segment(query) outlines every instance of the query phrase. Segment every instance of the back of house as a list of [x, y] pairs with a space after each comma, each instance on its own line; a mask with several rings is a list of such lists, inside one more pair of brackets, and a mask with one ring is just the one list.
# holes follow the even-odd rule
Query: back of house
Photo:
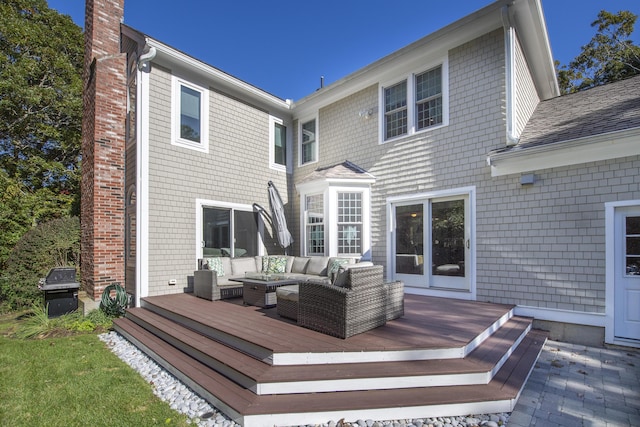
[[[119, 198], [112, 200], [121, 229], [118, 257], [101, 255], [106, 240], [85, 228], [83, 282], [95, 299], [110, 280], [123, 282], [136, 302], [146, 296], [185, 292], [201, 258], [209, 256], [244, 257], [283, 253], [269, 218], [268, 182], [273, 182], [281, 194], [294, 244], [286, 250], [293, 255], [355, 258], [384, 265], [387, 280], [402, 280], [408, 293], [517, 305], [516, 314], [531, 315], [556, 338], [595, 344], [607, 343], [640, 344], [640, 274], [639, 104], [638, 77], [566, 97], [560, 95], [540, 0], [497, 1], [295, 102], [278, 98], [121, 23], [120, 16], [87, 24], [87, 37], [101, 39], [101, 25], [119, 37], [114, 52], [96, 52], [94, 65], [120, 54], [118, 77], [125, 119], [112, 130], [119, 135]], [[101, 8], [121, 10], [122, 0], [89, 0], [87, 21]], [[105, 139], [96, 134], [85, 139], [86, 151]], [[106, 273], [96, 266], [115, 262], [115, 273]], [[95, 171], [104, 157], [92, 155]], [[89, 58], [87, 80], [94, 76]], [[96, 117], [107, 114], [94, 109]]]

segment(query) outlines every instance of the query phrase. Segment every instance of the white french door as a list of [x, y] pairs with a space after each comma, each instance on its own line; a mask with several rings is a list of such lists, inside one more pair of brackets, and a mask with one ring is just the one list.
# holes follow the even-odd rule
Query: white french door
[[640, 206], [616, 208], [614, 222], [614, 262], [615, 266], [614, 277], [614, 337], [629, 340], [640, 340]]
[[445, 197], [434, 197], [404, 201], [398, 201], [392, 204], [391, 214], [393, 218], [393, 223], [391, 244], [393, 256], [391, 260], [394, 279], [403, 281], [407, 286], [448, 290], [470, 290], [471, 228], [469, 196], [465, 194]]

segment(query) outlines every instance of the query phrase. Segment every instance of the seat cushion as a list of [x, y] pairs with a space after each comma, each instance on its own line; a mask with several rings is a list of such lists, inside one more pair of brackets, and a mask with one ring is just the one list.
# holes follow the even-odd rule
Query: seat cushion
[[295, 302], [298, 302], [299, 296], [299, 285], [288, 285], [286, 286], [281, 286], [276, 289], [276, 296], [278, 300], [283, 300]]

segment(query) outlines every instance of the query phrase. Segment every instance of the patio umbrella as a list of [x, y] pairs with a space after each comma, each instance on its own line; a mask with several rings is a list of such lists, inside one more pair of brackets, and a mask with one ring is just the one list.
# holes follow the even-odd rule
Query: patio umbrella
[[268, 181], [269, 204], [271, 208], [273, 225], [276, 232], [278, 241], [282, 248], [286, 248], [293, 243], [293, 239], [287, 227], [286, 217], [285, 216], [283, 203], [278, 191], [272, 181]]

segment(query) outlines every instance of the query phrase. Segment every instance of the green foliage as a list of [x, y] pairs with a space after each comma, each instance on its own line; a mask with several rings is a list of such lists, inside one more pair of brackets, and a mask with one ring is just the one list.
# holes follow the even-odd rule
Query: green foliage
[[570, 93], [596, 86], [621, 80], [640, 73], [640, 47], [632, 43], [631, 36], [638, 16], [628, 11], [622, 11], [615, 14], [602, 10], [591, 26], [596, 28], [596, 33], [589, 43], [582, 47], [582, 52], [567, 66], [561, 66], [556, 62], [559, 85], [562, 93]]
[[80, 333], [93, 332], [97, 330], [108, 330], [112, 325], [112, 318], [104, 313], [100, 310], [93, 310], [84, 317], [81, 312], [77, 311], [54, 318], [49, 318], [47, 308], [41, 303], [34, 303], [30, 310], [21, 316], [21, 320], [16, 327], [13, 337], [21, 339], [46, 338], [52, 336], [64, 336], [73, 333]]
[[169, 405], [154, 396], [151, 386], [137, 373], [122, 361], [100, 341], [95, 334], [80, 334], [72, 336], [39, 340], [19, 340], [0, 336], [0, 368], [2, 383], [0, 390], [0, 424], [15, 427], [48, 426], [90, 426], [94, 427], [133, 426], [188, 426], [187, 417], [170, 409]]
[[3, 0], [0, 4], [0, 269], [4, 267], [10, 250], [22, 234], [40, 222], [70, 215], [79, 204], [79, 170], [82, 106], [82, 72], [84, 51], [82, 30], [70, 18], [48, 8], [45, 0]]
[[79, 266], [80, 240], [80, 225], [77, 217], [56, 219], [39, 225], [25, 234], [15, 246], [9, 255], [7, 266], [0, 278], [0, 312], [27, 308], [42, 299], [42, 292], [37, 288], [38, 280], [46, 275], [51, 268], [58, 266]]

